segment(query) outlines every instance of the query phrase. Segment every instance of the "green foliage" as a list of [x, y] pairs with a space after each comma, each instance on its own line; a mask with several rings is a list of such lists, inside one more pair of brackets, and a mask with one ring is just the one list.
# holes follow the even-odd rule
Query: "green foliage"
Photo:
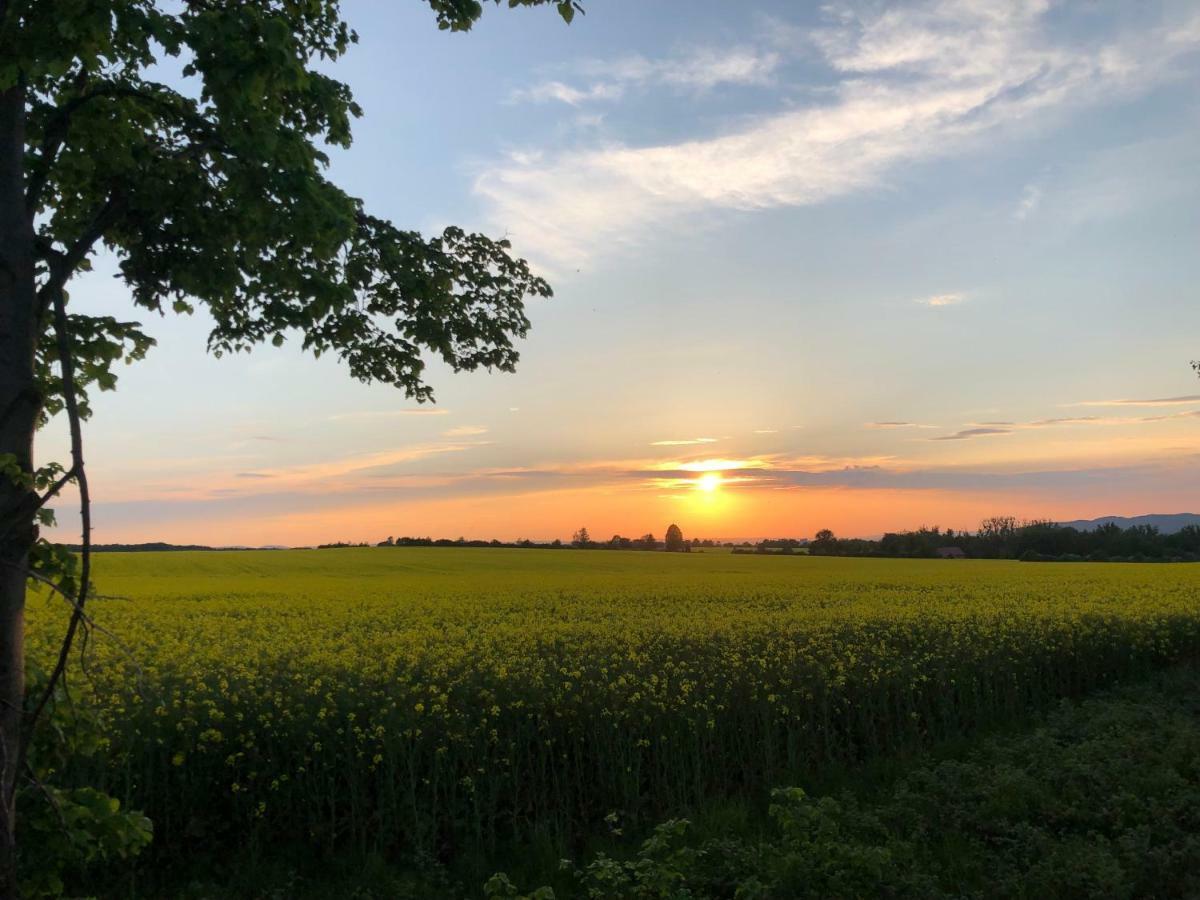
[[488, 900], [555, 900], [555, 894], [552, 888], [546, 887], [541, 887], [529, 893], [521, 893], [513, 882], [503, 873], [496, 873], [484, 884], [484, 897]]
[[19, 863], [24, 897], [60, 897], [66, 889], [66, 878], [91, 866], [132, 858], [148, 846], [152, 837], [151, 821], [139, 813], [122, 810], [119, 800], [92, 788], [65, 790], [47, 787], [42, 790], [23, 789], [18, 801], [22, 842]]
[[[312, 354], [337, 353], [357, 379], [390, 383], [422, 401], [433, 396], [422, 380], [423, 353], [435, 354], [456, 370], [512, 369], [519, 357], [512, 343], [527, 333], [523, 297], [550, 296], [550, 287], [510, 254], [509, 242], [450, 228], [429, 240], [377, 218], [325, 178], [326, 146], [349, 146], [352, 120], [361, 113], [347, 86], [324, 72], [356, 39], [335, 0], [161, 4], [145, 0], [11, 0], [0, 20], [0, 91], [20, 84], [26, 96], [28, 207], [35, 218], [39, 314], [46, 325], [50, 298], [89, 265], [89, 255], [102, 244], [115, 253], [134, 304], [146, 311], [188, 313], [203, 305], [215, 321], [208, 347], [217, 354], [284, 342], [294, 332]], [[116, 361], [135, 362], [154, 344], [139, 323], [72, 313], [69, 326], [80, 387], [114, 388]], [[37, 367], [47, 416], [61, 410], [62, 398], [54, 371], [58, 351], [49, 336], [38, 342]], [[429, 0], [440, 27], [465, 31], [482, 13], [481, 3]], [[553, 0], [561, 16], [569, 21], [577, 6]], [[510, 5], [539, 5], [551, 0], [511, 0]], [[161, 70], [172, 73], [171, 85], [153, 79]]]
[[[40, 497], [46, 497], [52, 486], [65, 478], [66, 474], [61, 464], [52, 462], [38, 468], [31, 472], [25, 470], [14, 453], [0, 454], [0, 479], [5, 479], [25, 491], [26, 502], [34, 511], [32, 515], [38, 525], [51, 526], [55, 524], [54, 510], [45, 504], [35, 506]], [[37, 577], [45, 578], [59, 584], [67, 591], [73, 590], [73, 579], [78, 560], [65, 547], [51, 543], [43, 538], [38, 538], [29, 550], [29, 567]]]
[[[438, 27], [444, 30], [464, 31], [470, 29], [483, 13], [486, 0], [426, 0], [437, 15]], [[575, 0], [494, 0], [497, 6], [504, 1], [510, 8], [541, 5], [545, 3], [552, 3], [564, 21], [570, 24], [573, 20], [576, 12], [583, 13], [583, 6]]]
[[[80, 881], [94, 867], [135, 857], [151, 843], [152, 822], [139, 812], [123, 809], [119, 800], [92, 787], [61, 788], [53, 784], [66, 766], [94, 759], [109, 748], [102, 717], [88, 707], [73, 701], [65, 689], [58, 689], [36, 736], [35, 752], [31, 756], [34, 767], [17, 794], [20, 836], [18, 865], [24, 897], [60, 897], [66, 889], [68, 880]], [[39, 693], [44, 677], [39, 671], [32, 672], [31, 695]]]
[[[85, 419], [91, 416], [88, 389], [93, 385], [104, 391], [115, 390], [117, 382], [114, 366], [119, 361], [128, 365], [143, 359], [156, 342], [142, 331], [142, 326], [136, 322], [122, 322], [107, 316], [70, 315], [70, 347], [75, 366], [75, 386], [80, 415]], [[37, 375], [42, 388], [42, 423], [63, 410], [63, 398], [60, 379], [58, 375], [59, 356], [57, 343], [49, 339], [41, 343], [37, 361]]]
[[853, 802], [839, 802], [832, 798], [811, 799], [799, 788], [773, 790], [770, 814], [778, 829], [782, 851], [767, 863], [771, 880], [777, 886], [773, 892], [779, 896], [785, 891], [796, 897], [847, 897], [876, 895], [880, 886], [894, 880], [896, 852], [883, 825], [871, 815], [862, 813]]
[[[592, 898], [635, 897], [658, 897], [675, 895], [686, 879], [686, 872], [695, 862], [695, 852], [682, 843], [689, 824], [683, 820], [673, 820], [660, 825], [642, 847], [634, 860], [623, 862], [612, 859], [603, 853], [598, 855], [579, 876], [586, 886], [586, 894]], [[683, 858], [678, 857], [681, 849], [684, 854]]]
[[[980, 740], [959, 758], [918, 760], [889, 787], [814, 799], [798, 788], [772, 791], [771, 828], [764, 837], [736, 835], [703, 842], [692, 837], [685, 821], [672, 821], [658, 827], [628, 862], [601, 854], [575, 874], [575, 888], [565, 896], [613, 900], [795, 900], [802, 898], [981, 898], [1078, 898], [1193, 897], [1200, 856], [1200, 676], [1195, 669], [1180, 669], [1150, 683], [1121, 689], [1078, 703], [1065, 702], [1034, 730]], [[496, 897], [526, 897], [502, 874], [492, 880], [506, 889]]]
[[31, 547], [29, 555], [29, 568], [35, 575], [59, 585], [66, 594], [74, 597], [77, 585], [76, 579], [79, 566], [78, 557], [65, 546], [41, 538]]

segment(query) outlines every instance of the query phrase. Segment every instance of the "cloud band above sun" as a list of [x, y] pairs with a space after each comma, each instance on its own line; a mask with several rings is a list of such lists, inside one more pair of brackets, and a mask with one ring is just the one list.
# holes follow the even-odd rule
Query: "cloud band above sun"
[[[484, 167], [473, 187], [489, 206], [488, 217], [542, 266], [565, 269], [585, 265], [598, 247], [633, 246], [649, 231], [669, 223], [676, 228], [700, 212], [813, 206], [882, 184], [896, 166], [963, 152], [988, 135], [1001, 129], [1034, 128], [1063, 108], [1100, 103], [1120, 94], [1136, 93], [1171, 76], [1175, 61], [1200, 45], [1195, 19], [1144, 16], [1135, 27], [1102, 31], [1069, 42], [1055, 36], [1049, 2], [984, 3], [959, 1], [891, 7], [838, 3], [825, 7], [828, 25], [782, 46], [776, 34], [771, 53], [746, 54], [742, 63], [715, 68], [714, 82], [779, 77], [776, 51], [799, 59], [815, 53], [828, 70], [831, 85], [812, 100], [739, 119], [717, 133], [673, 142], [640, 145], [605, 139], [599, 147], [574, 146], [557, 153], [515, 153], [506, 161]], [[528, 99], [555, 98], [571, 105], [618, 96], [629, 83], [660, 77], [681, 67], [645, 61], [629, 68], [613, 60], [611, 70], [637, 72], [579, 89], [556, 81], [527, 95]], [[963, 294], [942, 292], [922, 301], [933, 307], [961, 303]], [[1018, 213], [1027, 217], [1041, 200], [1041, 191], [1024, 193]]]

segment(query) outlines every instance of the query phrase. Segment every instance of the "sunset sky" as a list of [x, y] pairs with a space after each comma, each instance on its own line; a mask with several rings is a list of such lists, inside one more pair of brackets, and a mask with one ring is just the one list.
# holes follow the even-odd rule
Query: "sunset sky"
[[[1200, 356], [1200, 15], [1196, 2], [833, 3], [586, 0], [586, 15], [567, 28], [552, 11], [491, 9], [470, 35], [439, 34], [424, 3], [353, 0], [342, 5], [362, 40], [335, 69], [364, 108], [352, 149], [334, 154], [333, 179], [397, 225], [433, 231], [452, 223], [504, 236], [554, 284], [554, 299], [533, 301], [518, 374], [457, 374], [430, 364], [437, 405], [420, 407], [392, 388], [353, 382], [335, 359], [312, 360], [292, 344], [220, 361], [204, 355], [205, 319], [169, 317], [148, 323], [159, 344], [147, 360], [122, 372], [118, 392], [97, 397], [87, 436], [97, 540], [272, 545], [415, 535], [550, 539], [587, 525], [594, 538], [655, 532], [676, 521], [688, 537], [810, 536], [824, 526], [849, 537], [928, 524], [972, 529], [984, 515], [1071, 519], [1110, 514], [1200, 512], [1200, 383], [1188, 362]], [[82, 309], [134, 318], [110, 258], [70, 292]], [[62, 421], [42, 435], [40, 456], [63, 458]], [[58, 509], [66, 540], [75, 524], [66, 502]]]

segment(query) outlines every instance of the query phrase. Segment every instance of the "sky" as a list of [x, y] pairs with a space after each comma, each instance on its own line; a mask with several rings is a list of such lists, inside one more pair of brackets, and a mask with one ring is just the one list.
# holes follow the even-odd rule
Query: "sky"
[[[834, 2], [820, 7], [784, 2], [591, 0], [569, 28], [551, 10], [490, 8], [470, 34], [439, 33], [425, 4], [347, 0], [343, 12], [361, 40], [334, 69], [364, 109], [350, 149], [332, 154], [331, 177], [376, 214], [429, 233], [453, 223], [503, 237], [554, 285], [554, 299], [532, 301], [517, 373], [457, 373], [430, 363], [437, 404], [420, 406], [392, 387], [356, 383], [335, 359], [306, 357], [295, 342], [230, 359], [205, 355], [205, 317], [163, 317], [147, 324], [159, 343], [146, 360], [122, 371], [118, 391], [96, 397], [86, 440], [98, 542], [159, 540], [220, 545], [297, 545], [409, 535], [503, 539], [658, 534], [675, 521], [689, 538], [806, 537], [825, 527], [847, 537], [931, 525], [972, 529], [987, 515], [1058, 519], [1200, 511], [1200, 382], [1188, 364], [1200, 354], [1200, 10], [1194, 2]], [[108, 258], [71, 290], [74, 304], [128, 319], [132, 308]], [[43, 457], [63, 458], [65, 424], [55, 420], [38, 442]], [[59, 535], [68, 540], [78, 521], [62, 503]]]

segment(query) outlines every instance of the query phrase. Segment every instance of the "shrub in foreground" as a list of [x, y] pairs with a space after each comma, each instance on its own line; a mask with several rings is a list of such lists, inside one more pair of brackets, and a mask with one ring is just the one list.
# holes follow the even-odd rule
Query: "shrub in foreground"
[[[764, 838], [695, 839], [686, 820], [673, 820], [658, 827], [630, 860], [599, 855], [575, 873], [577, 896], [597, 900], [768, 900], [865, 897], [918, 898], [1074, 898], [1195, 897], [1200, 866], [1200, 675], [1189, 669], [1077, 703], [1064, 702], [1041, 727], [1018, 735], [987, 738], [960, 759], [930, 760], [910, 770], [879, 796], [811, 797], [797, 787], [773, 791], [770, 830]], [[501, 874], [486, 886], [488, 896], [548, 900], [556, 895], [547, 888], [524, 896]]]

